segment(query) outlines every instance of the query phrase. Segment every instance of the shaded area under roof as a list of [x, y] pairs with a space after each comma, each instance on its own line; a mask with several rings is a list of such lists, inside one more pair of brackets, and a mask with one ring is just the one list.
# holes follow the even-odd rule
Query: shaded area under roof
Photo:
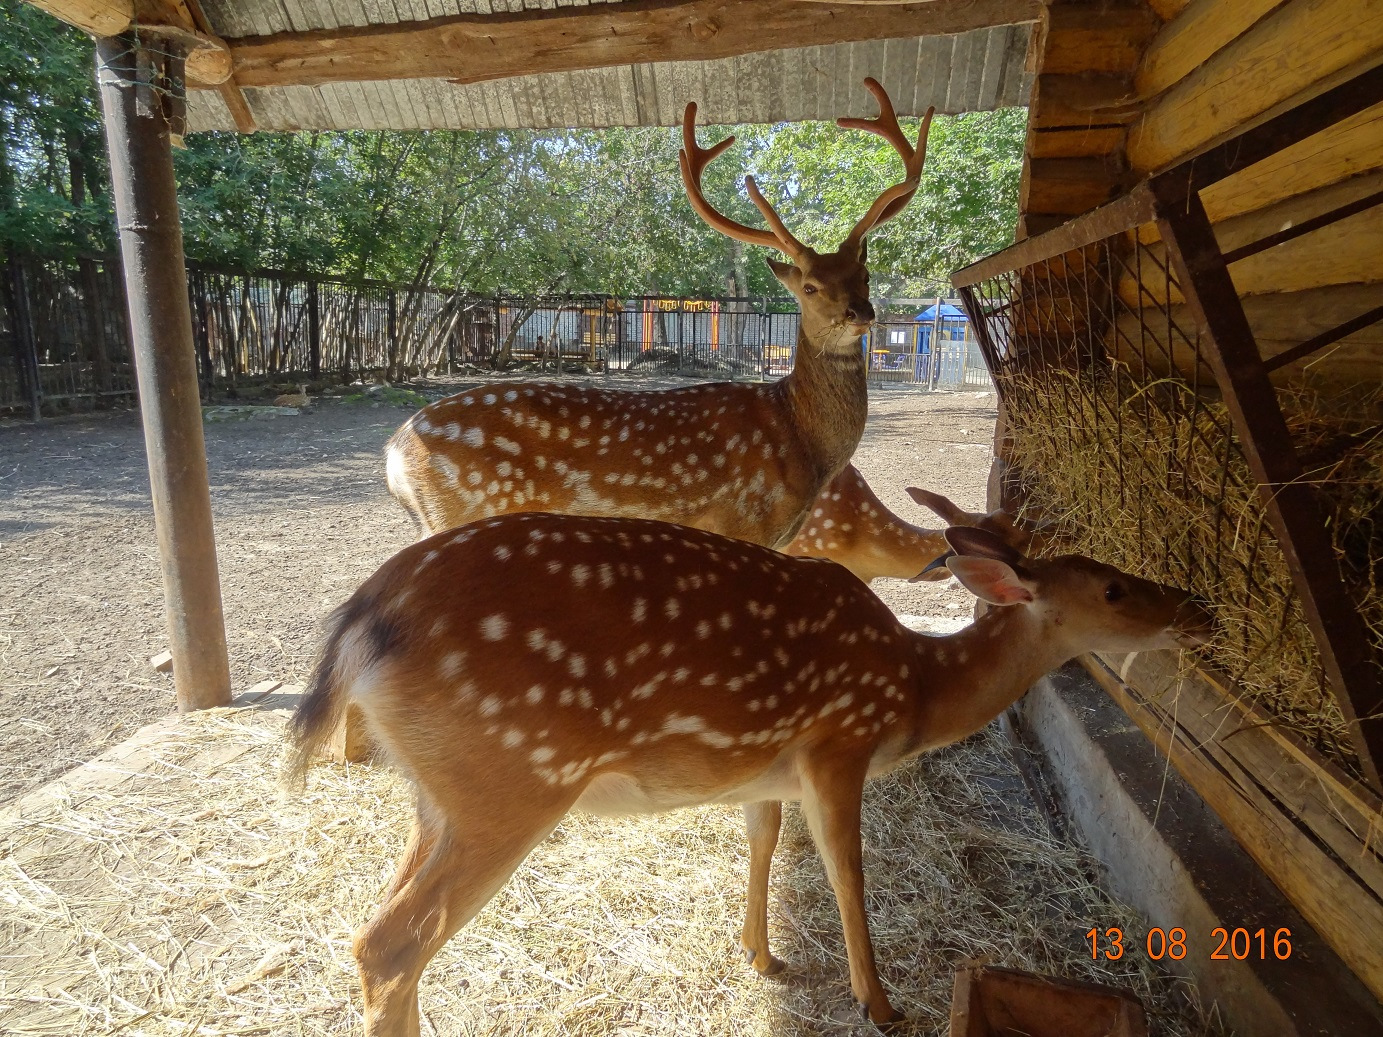
[[[701, 124], [764, 123], [874, 115], [877, 107], [861, 83], [867, 75], [881, 80], [900, 115], [920, 115], [932, 104], [942, 113], [989, 110], [1028, 103], [1032, 77], [1024, 69], [1032, 26], [1024, 24], [975, 30], [951, 36], [916, 37], [771, 51], [718, 60], [643, 64], [526, 76], [465, 85], [426, 79], [244, 89], [244, 94], [258, 128], [266, 130], [333, 129], [501, 129], [676, 125], [688, 100], [699, 102]], [[274, 32], [285, 27], [285, 8], [357, 7], [354, 3], [245, 4], [223, 0], [205, 6], [216, 28], [229, 34]], [[189, 130], [235, 130], [235, 123], [220, 94], [208, 89], [188, 93]], [[293, 18], [293, 28], [313, 27]], [[386, 20], [370, 11], [370, 22]]]

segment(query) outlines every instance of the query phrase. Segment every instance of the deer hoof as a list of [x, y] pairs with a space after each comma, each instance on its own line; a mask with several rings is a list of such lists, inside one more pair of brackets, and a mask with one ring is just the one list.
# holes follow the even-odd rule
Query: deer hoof
[[899, 1024], [903, 1023], [906, 1017], [901, 1013], [889, 1007], [882, 1018], [876, 1018], [868, 1003], [858, 1002], [861, 1012], [862, 1019], [873, 1022], [880, 1031], [887, 1034], [896, 1032], [900, 1029]]
[[760, 955], [754, 950], [746, 947], [742, 949], [744, 958], [761, 976], [772, 976], [781, 972], [785, 967], [785, 962], [767, 953]]

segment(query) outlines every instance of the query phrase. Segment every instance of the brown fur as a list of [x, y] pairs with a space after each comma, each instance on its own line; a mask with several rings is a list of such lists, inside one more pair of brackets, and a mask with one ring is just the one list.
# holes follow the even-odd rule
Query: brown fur
[[956, 636], [935, 639], [907, 631], [863, 584], [834, 562], [793, 557], [698, 530], [645, 520], [522, 514], [475, 523], [412, 545], [384, 564], [336, 614], [322, 661], [293, 728], [299, 762], [324, 740], [347, 701], [361, 708], [372, 736], [419, 787], [419, 811], [411, 841], [385, 904], [356, 937], [370, 1037], [416, 1037], [416, 982], [431, 955], [488, 901], [532, 848], [575, 805], [606, 813], [654, 811], [707, 802], [744, 803], [750, 820], [752, 884], [742, 943], [759, 970], [773, 971], [763, 916], [780, 799], [800, 799], [840, 903], [855, 995], [879, 1023], [895, 1017], [877, 976], [865, 918], [858, 815], [864, 781], [919, 752], [966, 736], [990, 721], [1042, 673], [1084, 650], [1165, 648], [1172, 626], [1202, 620], [1184, 592], [1142, 581], [1081, 557], [1029, 562], [985, 530], [948, 530], [953, 571], [978, 594], [1028, 602], [994, 609]]

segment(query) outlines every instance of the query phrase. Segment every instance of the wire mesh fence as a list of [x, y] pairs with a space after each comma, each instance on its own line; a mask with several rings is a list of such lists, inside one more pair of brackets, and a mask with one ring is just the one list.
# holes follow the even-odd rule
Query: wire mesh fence
[[[1274, 716], [1337, 760], [1352, 766], [1353, 748], [1347, 725], [1329, 685], [1294, 580], [1208, 358], [1209, 345], [1191, 317], [1162, 243], [1154, 235], [1127, 232], [979, 281], [968, 288], [984, 324], [979, 333], [1004, 407], [1011, 496], [1032, 517], [1049, 523], [1061, 548], [1085, 553], [1146, 577], [1196, 590], [1214, 603], [1221, 628], [1210, 651], [1216, 664]], [[1377, 644], [1383, 629], [1383, 602], [1376, 587], [1375, 524], [1383, 492], [1367, 451], [1346, 447], [1369, 420], [1343, 395], [1283, 387], [1278, 399], [1300, 452], [1319, 461], [1309, 475], [1325, 489], [1338, 556], [1357, 605], [1371, 624]]]
[[[188, 285], [197, 364], [204, 394], [248, 382], [428, 376], [475, 367], [541, 371], [595, 371], [731, 379], [776, 379], [791, 371], [795, 357], [800, 317], [791, 298], [561, 297], [485, 296], [421, 286], [267, 271], [242, 271], [190, 263]], [[66, 261], [10, 256], [0, 324], [0, 411], [37, 415], [61, 402], [133, 396], [136, 389], [119, 261], [108, 257]], [[932, 389], [988, 386], [989, 381], [972, 328], [953, 300], [898, 299], [880, 303], [881, 319], [861, 342], [871, 384], [905, 384]]]

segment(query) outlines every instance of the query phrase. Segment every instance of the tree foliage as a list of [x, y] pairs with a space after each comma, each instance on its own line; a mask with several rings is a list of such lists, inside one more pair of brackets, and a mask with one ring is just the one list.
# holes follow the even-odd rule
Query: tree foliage
[[[238, 268], [273, 268], [442, 285], [488, 293], [583, 292], [686, 294], [779, 294], [759, 248], [731, 241], [704, 225], [686, 201], [678, 171], [679, 130], [638, 128], [555, 132], [510, 131], [195, 133], [175, 157], [187, 254], [194, 259]], [[63, 253], [99, 251], [115, 245], [91, 42], [20, 0], [0, 0], [0, 247]], [[937, 291], [950, 270], [1010, 243], [1017, 216], [1017, 186], [1026, 114], [1014, 109], [934, 120], [921, 190], [905, 212], [871, 237], [871, 265], [882, 293], [909, 294]], [[901, 176], [901, 164], [889, 145], [876, 137], [822, 123], [736, 127], [737, 143], [705, 171], [704, 188], [711, 202], [742, 223], [762, 224], [743, 190], [743, 175], [752, 171], [795, 234], [818, 249], [834, 249], [877, 194]], [[703, 127], [703, 143], [728, 131]]]

